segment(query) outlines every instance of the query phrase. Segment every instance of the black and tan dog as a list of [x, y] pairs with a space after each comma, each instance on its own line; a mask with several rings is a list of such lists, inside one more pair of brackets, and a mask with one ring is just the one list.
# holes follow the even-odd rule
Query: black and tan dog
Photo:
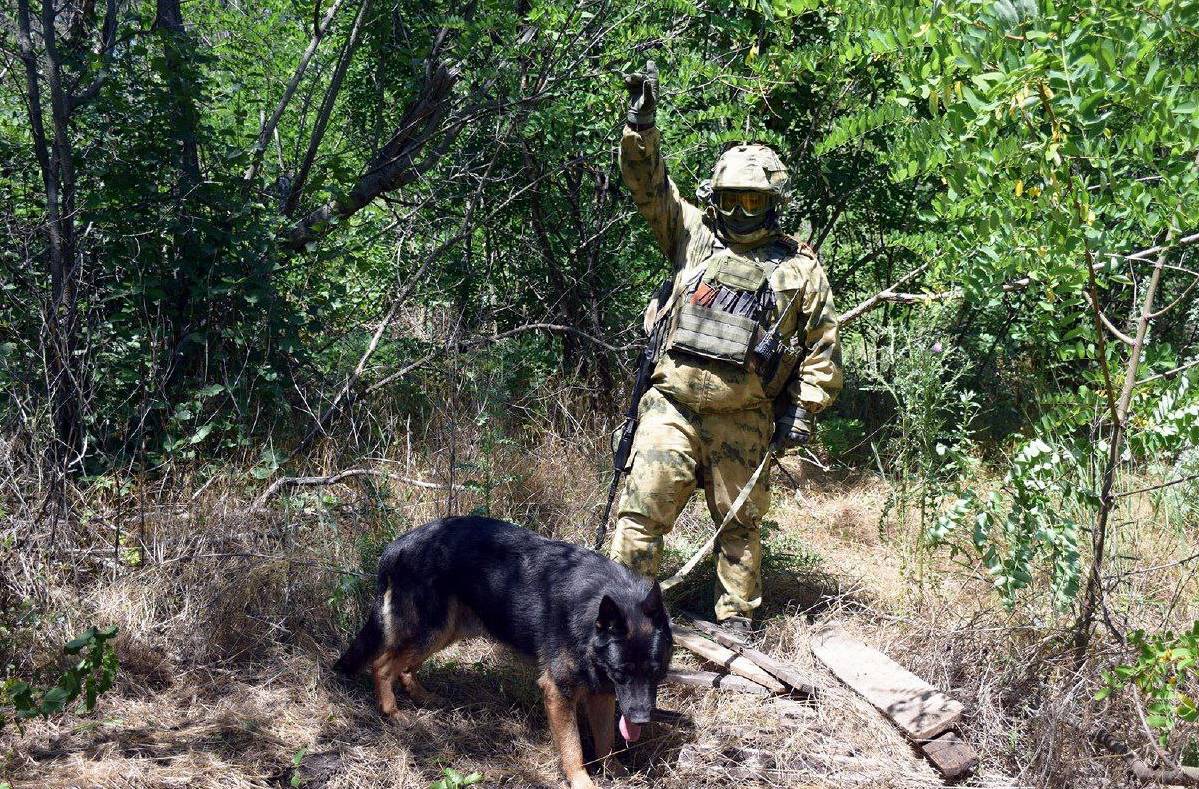
[[616, 703], [621, 709], [619, 728], [626, 741], [636, 740], [655, 706], [657, 686], [667, 672], [674, 644], [659, 585], [590, 550], [537, 535], [509, 523], [486, 518], [466, 517], [435, 521], [401, 536], [386, 548], [379, 561], [377, 596], [368, 620], [334, 668], [349, 676], [370, 664], [382, 713], [396, 717], [395, 678], [416, 702], [428, 697], [414, 674], [425, 659], [457, 640], [472, 635], [487, 635], [537, 662], [550, 728], [572, 789], [594, 786], [585, 768], [577, 721], [577, 706], [583, 703], [598, 759], [605, 760], [611, 755]]

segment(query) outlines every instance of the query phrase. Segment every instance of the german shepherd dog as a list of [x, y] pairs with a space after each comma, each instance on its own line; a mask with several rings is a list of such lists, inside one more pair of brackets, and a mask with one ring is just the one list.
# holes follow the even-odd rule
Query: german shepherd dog
[[619, 770], [611, 760], [616, 703], [622, 710], [618, 728], [626, 741], [636, 740], [655, 707], [657, 687], [667, 672], [673, 649], [671, 626], [658, 584], [592, 551], [539, 536], [512, 524], [484, 517], [459, 517], [433, 521], [400, 537], [387, 546], [379, 560], [376, 598], [367, 621], [334, 668], [350, 677], [369, 664], [382, 713], [394, 719], [399, 715], [392, 686], [395, 678], [417, 703], [430, 698], [414, 675], [424, 660], [460, 638], [484, 634], [537, 662], [550, 730], [572, 789], [594, 786], [586, 770], [578, 727], [577, 706], [583, 702], [598, 761]]

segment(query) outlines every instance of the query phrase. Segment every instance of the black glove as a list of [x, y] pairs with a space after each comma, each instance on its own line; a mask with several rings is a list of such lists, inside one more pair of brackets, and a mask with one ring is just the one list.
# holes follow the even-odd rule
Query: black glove
[[651, 60], [646, 63], [645, 71], [625, 75], [625, 85], [629, 92], [629, 106], [626, 120], [632, 128], [639, 130], [650, 128], [655, 125], [658, 83], [658, 73], [655, 63]]
[[811, 436], [812, 428], [811, 419], [807, 410], [800, 405], [788, 405], [776, 419], [774, 435], [771, 442], [772, 449], [782, 450], [806, 444]]

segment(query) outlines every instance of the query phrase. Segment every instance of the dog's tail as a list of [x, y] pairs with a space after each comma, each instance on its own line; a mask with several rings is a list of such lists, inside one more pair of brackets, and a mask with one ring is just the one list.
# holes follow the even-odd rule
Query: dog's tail
[[384, 637], [379, 606], [372, 606], [370, 614], [363, 626], [343, 655], [334, 663], [334, 669], [345, 676], [352, 677], [358, 673], [366, 663], [378, 655], [382, 648]]

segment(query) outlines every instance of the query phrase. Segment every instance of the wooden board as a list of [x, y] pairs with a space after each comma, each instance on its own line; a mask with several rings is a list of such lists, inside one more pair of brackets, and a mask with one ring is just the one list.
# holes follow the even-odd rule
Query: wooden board
[[788, 690], [785, 685], [748, 659], [714, 642], [692, 629], [676, 625], [672, 629], [674, 643], [710, 662], [720, 666], [729, 672], [750, 680], [775, 693], [784, 693]]
[[792, 667], [778, 661], [743, 642], [714, 624], [700, 620], [696, 620], [691, 623], [699, 632], [727, 648], [743, 656], [786, 685], [793, 691], [804, 695], [813, 696], [817, 693], [818, 687], [814, 681], [804, 676]]
[[667, 673], [665, 681], [669, 683], [691, 687], [730, 690], [764, 696], [772, 695], [770, 690], [747, 679], [726, 673], [672, 669]]
[[963, 714], [962, 705], [875, 649], [848, 635], [838, 627], [832, 626], [817, 632], [812, 643], [813, 654], [842, 681], [861, 695], [888, 717], [911, 739], [921, 742], [932, 739], [954, 727]]
[[921, 745], [922, 752], [937, 769], [945, 779], [956, 780], [968, 774], [977, 766], [979, 759], [977, 752], [953, 732], [949, 731]]

